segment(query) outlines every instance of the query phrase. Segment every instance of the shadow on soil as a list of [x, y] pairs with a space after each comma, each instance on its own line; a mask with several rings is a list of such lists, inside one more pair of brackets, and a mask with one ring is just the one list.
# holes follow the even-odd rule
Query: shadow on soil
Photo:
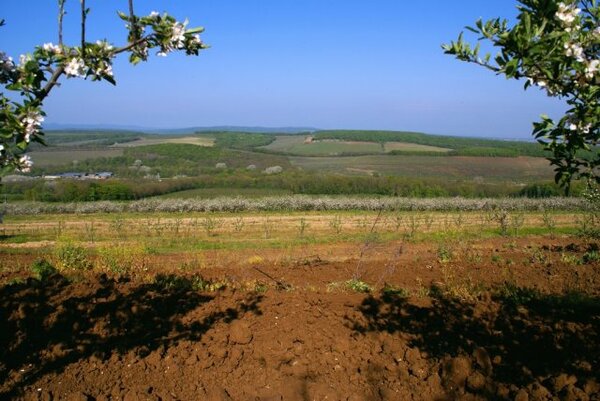
[[[261, 300], [260, 295], [253, 295], [233, 308], [212, 311], [198, 320], [183, 323], [182, 318], [187, 313], [213, 300], [215, 296], [198, 293], [191, 280], [177, 276], [160, 276], [151, 284], [132, 284], [126, 279], [114, 280], [101, 275], [96, 281], [82, 282], [75, 286], [61, 275], [55, 274], [42, 281], [29, 279], [24, 283], [10, 285], [0, 288], [0, 392], [0, 399], [10, 399], [26, 386], [45, 374], [61, 372], [69, 364], [94, 356], [104, 359], [116, 353], [120, 355], [133, 351], [142, 357], [157, 349], [165, 349], [181, 340], [197, 341], [215, 324], [221, 322], [229, 323], [248, 312], [260, 314], [258, 306]], [[25, 367], [25, 372], [15, 376], [15, 372]]]
[[439, 366], [439, 375], [444, 379], [445, 371], [460, 355], [471, 361], [474, 370], [487, 367], [487, 383], [474, 392], [487, 399], [505, 399], [509, 392], [514, 395], [520, 389], [526, 389], [529, 393], [543, 386], [551, 392], [564, 392], [570, 379], [564, 379], [561, 384], [558, 376], [576, 378], [577, 386], [583, 388], [586, 381], [596, 380], [600, 363], [600, 298], [590, 297], [575, 293], [558, 296], [543, 295], [534, 290], [515, 287], [506, 287], [494, 296], [488, 294], [478, 301], [470, 303], [451, 298], [437, 288], [431, 288], [432, 301], [429, 305], [419, 306], [400, 295], [386, 294], [366, 298], [360, 307], [364, 319], [350, 323], [351, 327], [359, 333], [376, 332], [387, 332], [406, 336], [409, 347], [417, 347], [435, 366]]

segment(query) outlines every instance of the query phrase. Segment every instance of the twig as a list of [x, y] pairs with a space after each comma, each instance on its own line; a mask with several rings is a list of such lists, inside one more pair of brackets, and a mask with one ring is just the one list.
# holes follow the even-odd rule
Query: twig
[[276, 279], [267, 273], [255, 266], [253, 266], [254, 270], [262, 274], [268, 278], [276, 283], [278, 289], [280, 289], [287, 290], [292, 288], [293, 287], [289, 284], [288, 284]]
[[366, 252], [371, 245], [372, 241], [371, 235], [373, 234], [378, 223], [381, 217], [383, 210], [383, 205], [379, 210], [378, 214], [371, 227], [369, 234], [362, 247], [359, 255], [359, 259], [357, 263], [353, 277], [353, 279], [361, 279], [362, 275], [360, 271], [362, 264], [363, 258]]
[[81, 6], [81, 45], [82, 55], [85, 55], [86, 37], [86, 14], [85, 0], [80, 0]]
[[59, 9], [58, 20], [58, 45], [62, 47], [63, 45], [63, 18], [65, 14], [64, 8], [65, 2], [67, 0], [58, 0]]
[[129, 7], [130, 21], [133, 34], [133, 42], [137, 41], [139, 39], [138, 36], [137, 26], [136, 19], [134, 11], [133, 0], [128, 0]]

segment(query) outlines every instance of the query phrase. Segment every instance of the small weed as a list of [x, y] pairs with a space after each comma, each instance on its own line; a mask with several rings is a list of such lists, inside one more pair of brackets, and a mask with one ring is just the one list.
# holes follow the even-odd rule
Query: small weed
[[550, 234], [551, 237], [554, 237], [554, 235], [556, 227], [556, 220], [548, 211], [544, 209], [542, 216], [543, 226], [547, 229]]
[[403, 224], [404, 218], [403, 220], [403, 216], [399, 215], [395, 215], [393, 219], [393, 223], [395, 231], [399, 231]]
[[241, 217], [237, 217], [234, 222], [233, 225], [235, 232], [240, 233], [243, 229], [245, 225], [244, 219]]
[[511, 217], [511, 225], [514, 231], [516, 236], [520, 235], [519, 234], [519, 230], [523, 227], [525, 219], [525, 217], [523, 213], [518, 213], [520, 214], [516, 214]]
[[117, 216], [111, 221], [110, 226], [110, 230], [114, 233], [116, 233], [119, 238], [124, 238], [125, 234], [124, 229], [124, 220], [121, 216]]
[[92, 220], [89, 224], [85, 223], [85, 228], [86, 236], [89, 241], [93, 243], [95, 242], [95, 235], [96, 233], [95, 222]]
[[17, 278], [10, 279], [7, 283], [8, 286], [11, 286], [23, 284], [25, 283], [25, 279], [24, 279], [20, 277], [15, 277]]
[[298, 233], [300, 237], [304, 237], [304, 235], [307, 229], [310, 225], [309, 224], [303, 216], [301, 219], [300, 217], [298, 228]]
[[266, 217], [263, 222], [263, 230], [264, 238], [267, 239], [271, 238], [273, 231], [273, 223], [270, 219], [269, 217]]
[[98, 249], [98, 257], [97, 262], [100, 268], [119, 275], [127, 274], [134, 270], [143, 270], [146, 266], [147, 261], [143, 256], [146, 252], [148, 248], [138, 248], [115, 244], [116, 245], [104, 247]]
[[218, 222], [213, 217], [207, 216], [206, 217], [205, 216], [200, 224], [201, 226], [205, 231], [208, 236], [213, 236], [215, 235], [214, 231], [217, 227], [218, 226]]
[[600, 252], [599, 252], [595, 250], [588, 250], [587, 252], [583, 254], [582, 258], [582, 262], [585, 264], [595, 263], [600, 261]]
[[425, 215], [423, 221], [427, 230], [430, 230], [433, 224], [434, 220], [433, 216], [431, 215]]
[[500, 231], [500, 235], [507, 236], [509, 232], [510, 222], [510, 216], [509, 212], [503, 209], [495, 209], [490, 215], [489, 220], [497, 223], [499, 227]]
[[391, 285], [387, 284], [382, 288], [382, 293], [386, 295], [391, 295], [403, 298], [408, 298], [410, 295], [410, 290], [406, 289], [407, 288], [398, 287]]
[[54, 237], [57, 239], [59, 239], [62, 235], [65, 228], [65, 222], [61, 220], [59, 221], [58, 221], [56, 226], [53, 230]]
[[338, 235], [340, 235], [343, 229], [343, 225], [341, 217], [337, 214], [333, 219], [329, 221], [329, 227]]
[[57, 271], [51, 263], [44, 259], [38, 259], [31, 265], [30, 270], [39, 281], [44, 281], [51, 276], [57, 272]]
[[216, 291], [225, 287], [225, 283], [219, 282], [209, 282], [199, 275], [194, 275], [190, 278], [171, 274], [167, 275], [156, 275], [153, 281], [153, 284], [162, 290], [181, 291]]
[[514, 282], [505, 282], [504, 284], [495, 290], [495, 295], [501, 298], [508, 303], [515, 305], [521, 305], [526, 304], [540, 297], [539, 293], [536, 289], [518, 287]]
[[529, 258], [530, 262], [533, 264], [537, 264], [546, 265], [548, 262], [548, 258], [544, 251], [543, 250], [539, 248], [535, 248], [532, 252]]
[[58, 261], [59, 268], [65, 270], [75, 270], [80, 271], [92, 269], [92, 264], [88, 258], [88, 253], [86, 249], [80, 246], [78, 246], [70, 242], [68, 242], [58, 246], [55, 253]]
[[356, 279], [353, 279], [349, 280], [344, 283], [346, 288], [356, 292], [363, 293], [368, 293], [372, 291], [372, 287], [363, 281], [361, 280]]
[[431, 295], [431, 291], [430, 287], [425, 286], [421, 278], [417, 277], [416, 279], [417, 283], [417, 287], [414, 293], [418, 297], [425, 298], [423, 297], [428, 297]]
[[438, 260], [440, 263], [448, 263], [452, 261], [452, 257], [453, 257], [451, 249], [444, 245], [440, 245], [438, 248], [437, 252]]
[[405, 236], [407, 240], [414, 239], [416, 235], [418, 232], [420, 226], [420, 222], [418, 218], [411, 214], [405, 224], [406, 229]]
[[202, 268], [201, 264], [198, 260], [194, 259], [195, 260], [184, 261], [179, 263], [178, 268], [179, 270], [184, 271], [194, 271]]
[[581, 261], [577, 256], [569, 254], [563, 253], [561, 253], [561, 261], [566, 264], [571, 265], [577, 265], [581, 264]]
[[454, 224], [457, 229], [461, 229], [465, 221], [464, 220], [464, 216], [461, 214], [463, 213], [459, 213], [455, 216], [454, 217]]

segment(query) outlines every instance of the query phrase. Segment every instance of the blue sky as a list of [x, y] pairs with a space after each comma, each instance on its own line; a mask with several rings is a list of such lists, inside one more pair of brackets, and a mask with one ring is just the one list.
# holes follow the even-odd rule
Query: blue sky
[[[151, 57], [149, 62], [133, 67], [122, 58], [114, 66], [117, 86], [71, 79], [63, 81], [46, 102], [47, 123], [132, 125], [161, 128], [222, 125], [267, 126], [309, 126], [323, 128], [383, 129], [410, 130], [441, 134], [515, 138], [530, 138], [531, 123], [542, 114], [559, 115], [565, 106], [535, 89], [524, 91], [520, 82], [507, 80], [481, 68], [461, 62], [443, 54], [440, 45], [455, 38], [465, 25], [473, 24], [477, 18], [512, 17], [516, 15], [516, 2], [509, 0], [471, 0], [424, 2], [389, 0], [179, 0], [175, 2], [146, 0], [137, 2], [136, 10], [140, 15], [155, 11], [168, 11], [179, 19], [189, 18], [191, 26], [205, 26], [203, 40], [212, 46], [198, 57], [171, 55], [167, 58]], [[0, 48], [16, 59], [38, 44], [56, 40], [56, 1], [34, 1], [2, 0], [2, 16], [8, 25], [0, 29]], [[117, 44], [122, 43], [127, 33], [115, 10], [127, 9], [127, 1], [87, 0], [90, 9], [88, 39], [106, 38]], [[67, 0], [66, 43], [76, 43], [78, 35], [78, 0]]]

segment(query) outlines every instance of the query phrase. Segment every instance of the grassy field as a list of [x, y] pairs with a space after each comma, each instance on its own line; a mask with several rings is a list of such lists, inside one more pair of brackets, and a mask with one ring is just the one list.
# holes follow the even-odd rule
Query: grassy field
[[358, 154], [378, 154], [387, 153], [393, 151], [418, 152], [450, 152], [452, 149], [406, 142], [385, 142], [383, 146], [378, 141], [356, 141], [334, 140], [326, 139], [305, 143], [306, 136], [300, 135], [277, 136], [274, 142], [268, 145], [258, 148], [274, 152], [278, 152], [291, 155], [304, 156], [332, 156]]
[[304, 143], [306, 137], [297, 135], [293, 136], [278, 136], [274, 142], [267, 146], [259, 148], [293, 155], [314, 156], [332, 156], [348, 154], [374, 154], [381, 153], [382, 149], [381, 145], [373, 142], [332, 141], [321, 141], [309, 143]]
[[468, 181], [479, 180], [496, 182], [500, 181], [529, 182], [537, 180], [552, 180], [553, 173], [548, 161], [542, 158], [523, 157], [515, 158], [458, 157], [447, 157], [404, 155], [371, 155], [367, 156], [339, 157], [321, 157], [317, 158], [303, 157], [289, 157], [293, 166], [312, 171], [329, 171], [344, 174], [369, 174], [396, 175], [410, 177], [434, 177]]

